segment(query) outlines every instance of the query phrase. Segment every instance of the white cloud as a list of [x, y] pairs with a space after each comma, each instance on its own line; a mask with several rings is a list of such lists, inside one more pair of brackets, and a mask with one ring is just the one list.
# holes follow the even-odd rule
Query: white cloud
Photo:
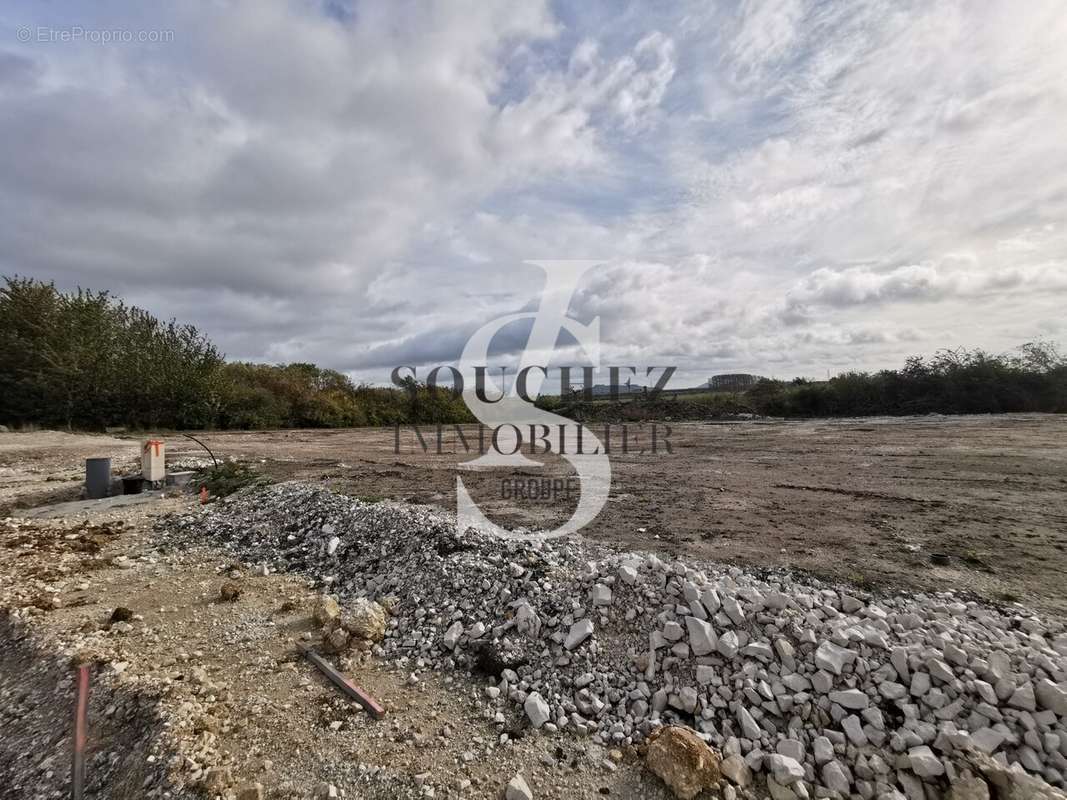
[[735, 28], [729, 42], [729, 50], [732, 80], [741, 88], [753, 88], [764, 81], [768, 72], [788, 60], [802, 35], [800, 24], [805, 12], [804, 3], [799, 0], [743, 0]]
[[1060, 262], [1010, 267], [988, 271], [981, 268], [973, 258], [957, 258], [946, 263], [905, 265], [882, 273], [861, 267], [841, 270], [820, 267], [786, 295], [790, 305], [810, 305], [836, 307], [897, 302], [928, 301], [932, 302], [946, 298], [964, 298], [1018, 291], [1027, 292], [1067, 292], [1067, 262]]
[[[346, 15], [309, 3], [270, 0], [201, 6], [31, 5], [5, 11], [0, 27], [0, 270], [113, 290], [158, 312], [198, 323], [235, 358], [314, 360], [378, 380], [388, 357], [444, 359], [473, 323], [528, 304], [537, 291], [537, 272], [520, 264], [530, 258], [604, 258], [608, 264], [585, 284], [575, 309], [602, 317], [607, 358], [641, 365], [675, 362], [694, 378], [721, 369], [821, 374], [828, 368], [889, 366], [914, 353], [963, 344], [998, 349], [1060, 330], [1067, 258], [1067, 177], [1064, 18], [1056, 3], [947, 3], [745, 2], [737, 6], [684, 3], [667, 6], [482, 2], [359, 3]], [[16, 43], [15, 25], [172, 28], [174, 41], [156, 46]]]

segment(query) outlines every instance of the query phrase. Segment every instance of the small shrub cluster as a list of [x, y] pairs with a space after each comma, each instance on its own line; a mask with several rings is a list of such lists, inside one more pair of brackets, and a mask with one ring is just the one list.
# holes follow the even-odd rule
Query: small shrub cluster
[[226, 461], [215, 466], [201, 470], [197, 474], [194, 486], [207, 488], [210, 497], [225, 497], [245, 487], [269, 484], [269, 479], [262, 475], [246, 464], [234, 461]]

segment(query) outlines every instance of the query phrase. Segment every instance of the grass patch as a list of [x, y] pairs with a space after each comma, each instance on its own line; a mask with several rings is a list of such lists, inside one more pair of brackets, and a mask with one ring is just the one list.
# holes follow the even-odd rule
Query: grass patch
[[214, 497], [225, 497], [241, 489], [252, 486], [264, 486], [270, 483], [269, 479], [246, 464], [234, 461], [226, 461], [215, 467], [205, 469], [198, 472], [196, 486], [206, 486], [210, 495]]

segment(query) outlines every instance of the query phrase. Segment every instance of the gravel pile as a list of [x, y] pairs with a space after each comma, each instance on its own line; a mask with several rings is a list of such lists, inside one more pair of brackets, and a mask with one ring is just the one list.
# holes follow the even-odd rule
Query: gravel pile
[[1067, 774], [1067, 633], [1062, 622], [1038, 619], [1018, 605], [1002, 611], [945, 593], [872, 598], [779, 573], [755, 573], [719, 565], [666, 562], [654, 555], [606, 551], [572, 538], [538, 543], [503, 541], [476, 531], [458, 532], [450, 515], [423, 507], [364, 503], [311, 485], [290, 483], [236, 495], [200, 514], [171, 518], [162, 532], [171, 542], [193, 541], [226, 546], [253, 565], [308, 574], [348, 606], [365, 597], [389, 610], [386, 633], [375, 652], [415, 668], [466, 669], [489, 676], [485, 710], [504, 730], [508, 708], [519, 710], [534, 729], [577, 733], [605, 746], [637, 745], [662, 724], [688, 725], [722, 753], [727, 796], [747, 795], [763, 780], [774, 798], [845, 797], [930, 800], [951, 789], [957, 799], [981, 797], [985, 784], [964, 766], [975, 752], [1062, 788]]

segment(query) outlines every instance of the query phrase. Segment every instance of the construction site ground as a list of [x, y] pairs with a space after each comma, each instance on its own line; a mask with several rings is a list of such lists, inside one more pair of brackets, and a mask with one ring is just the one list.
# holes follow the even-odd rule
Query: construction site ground
[[[666, 797], [632, 752], [610, 753], [573, 737], [526, 736], [486, 754], [498, 735], [475, 698], [486, 688], [471, 678], [387, 665], [359, 652], [340, 665], [390, 709], [385, 721], [372, 721], [296, 655], [292, 643], [311, 626], [312, 591], [296, 576], [256, 574], [249, 566], [236, 569], [242, 596], [234, 603], [219, 602], [219, 590], [235, 566], [221, 551], [159, 552], [150, 529], [160, 514], [196, 507], [195, 494], [115, 508], [60, 508], [57, 515], [6, 525], [0, 533], [0, 605], [20, 618], [4, 624], [1, 685], [5, 697], [52, 696], [53, 703], [35, 703], [0, 747], [0, 798], [37, 796], [2, 779], [40, 770], [40, 776], [67, 771], [71, 685], [25, 685], [50, 679], [27, 668], [36, 658], [71, 651], [105, 629], [103, 652], [82, 653], [103, 665], [100, 680], [190, 712], [190, 726], [137, 746], [119, 726], [93, 747], [158, 764], [174, 756], [173, 737], [212, 741], [236, 788], [261, 781], [270, 797], [313, 797], [323, 782], [363, 786], [357, 796], [387, 798], [434, 785], [438, 796], [500, 797], [505, 783], [520, 770], [539, 797]], [[1016, 600], [1055, 617], [1067, 610], [1062, 580], [1067, 561], [1067, 417], [1040, 415], [672, 424], [672, 452], [612, 454], [612, 495], [598, 519], [581, 534], [615, 546], [755, 567], [784, 566], [868, 589], [956, 589], [995, 603]], [[406, 430], [379, 429], [198, 433], [217, 458], [245, 460], [272, 479], [317, 481], [354, 496], [454, 507], [458, 454], [423, 453]], [[24, 516], [27, 509], [76, 500], [81, 490], [85, 457], [111, 455], [118, 470], [133, 470], [142, 439], [44, 432], [0, 434], [0, 515]], [[548, 527], [568, 517], [575, 502], [515, 502], [502, 498], [502, 481], [568, 475], [567, 463], [551, 458], [542, 470], [461, 473], [472, 495], [498, 523]], [[208, 458], [200, 446], [175, 434], [159, 433], [174, 463]], [[130, 610], [133, 620], [110, 631], [110, 616], [119, 605]], [[131, 781], [129, 798], [145, 796]], [[93, 702], [115, 703], [102, 692]]]
[[[1067, 415], [987, 415], [979, 416], [722, 423], [671, 423], [671, 453], [612, 452], [612, 491], [602, 513], [581, 534], [611, 545], [752, 566], [784, 566], [869, 588], [966, 589], [990, 601], [1020, 600], [1040, 611], [1067, 612], [1062, 580], [1067, 556]], [[434, 454], [433, 428], [421, 429], [431, 451], [425, 454], [409, 429], [387, 429], [366, 429], [223, 432], [196, 434], [218, 457], [245, 460], [275, 480], [309, 479], [364, 499], [393, 499], [454, 509], [457, 474], [492, 520], [511, 526], [549, 527], [568, 518], [577, 500], [518, 501], [503, 498], [502, 483], [573, 474], [567, 461], [542, 458], [544, 470], [458, 472], [457, 463], [470, 459], [461, 452]], [[74, 499], [82, 488], [84, 457], [108, 454], [134, 462], [141, 440], [42, 432], [0, 435], [0, 509]], [[202, 447], [174, 434], [154, 434], [168, 442], [168, 460], [207, 459]], [[443, 450], [455, 439], [446, 428]], [[644, 426], [642, 444], [648, 445], [650, 428]]]

